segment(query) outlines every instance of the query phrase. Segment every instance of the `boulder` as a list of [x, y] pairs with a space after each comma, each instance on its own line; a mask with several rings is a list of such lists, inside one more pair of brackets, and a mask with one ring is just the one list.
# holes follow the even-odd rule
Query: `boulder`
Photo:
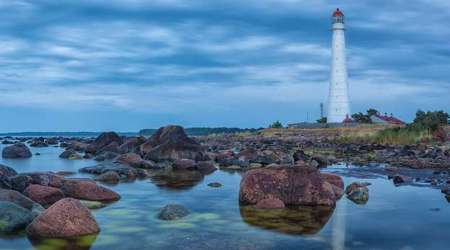
[[113, 171], [108, 171], [106, 172], [101, 174], [95, 178], [94, 179], [94, 180], [107, 183], [117, 183], [120, 181], [120, 177], [118, 173]]
[[353, 183], [347, 186], [345, 190], [345, 191], [347, 198], [358, 204], [366, 204], [369, 198], [369, 191], [367, 187], [368, 183], [353, 182]]
[[191, 159], [197, 161], [208, 160], [206, 153], [200, 144], [186, 135], [184, 129], [180, 126], [176, 126], [170, 125], [159, 129], [143, 144], [140, 147], [140, 152], [146, 160], [161, 161], [174, 161], [178, 159]]
[[180, 205], [176, 204], [171, 204], [167, 205], [161, 209], [158, 215], [158, 218], [162, 220], [176, 220], [184, 217], [188, 215], [189, 213], [189, 211], [184, 207]]
[[64, 194], [60, 189], [52, 187], [33, 184], [31, 185], [30, 185], [24, 190], [24, 194], [32, 200], [36, 202], [45, 207], [51, 205], [56, 202], [64, 198]]
[[104, 132], [99, 135], [89, 146], [86, 150], [87, 152], [94, 153], [102, 151], [107, 151], [109, 150], [104, 150], [107, 146], [112, 147], [113, 147], [112, 143], [114, 143], [114, 141], [117, 148], [117, 152], [119, 151], [118, 148], [119, 145], [122, 144], [122, 139], [117, 133], [113, 132]]
[[95, 219], [92, 215], [89, 209], [84, 206], [80, 201], [70, 198], [65, 198], [55, 203], [33, 221], [27, 228], [27, 232], [31, 237], [48, 238], [66, 238], [99, 233], [100, 229]]
[[30, 211], [14, 203], [10, 202], [0, 201], [0, 233], [11, 233], [25, 228], [32, 221], [34, 217]]
[[30, 199], [17, 191], [11, 190], [0, 189], [0, 201], [11, 202], [26, 209], [31, 211], [34, 216], [35, 214], [35, 216], [39, 214], [44, 210], [42, 206], [35, 202]]
[[109, 189], [99, 185], [92, 181], [82, 180], [65, 180], [61, 188], [61, 189], [66, 196], [79, 199], [94, 201], [115, 201], [120, 199], [120, 195], [113, 191]]
[[196, 163], [194, 160], [190, 159], [178, 159], [174, 161], [173, 166], [172, 164], [173, 169], [180, 170], [194, 170], [197, 168]]
[[140, 137], [132, 137], [125, 139], [124, 143], [119, 147], [119, 153], [123, 154], [128, 153], [138, 153], [139, 151], [139, 146], [145, 142], [146, 138], [142, 136], [138, 136]]
[[30, 177], [31, 179], [31, 183], [45, 186], [49, 186], [59, 188], [62, 186], [62, 181], [63, 183], [64, 178], [59, 175], [56, 174], [51, 172], [34, 172], [32, 173], [23, 173], [20, 175], [25, 175]]
[[5, 165], [0, 164], [0, 176], [10, 177], [14, 176], [18, 174], [14, 169]]
[[121, 179], [126, 179], [131, 180], [136, 178], [138, 174], [136, 169], [133, 168], [125, 165], [120, 164], [108, 163], [103, 163], [105, 164], [100, 164], [95, 166], [89, 167], [87, 167], [79, 169], [79, 172], [83, 173], [87, 173], [96, 175], [100, 175], [107, 172], [111, 171], [115, 172], [119, 175]]
[[126, 154], [119, 155], [114, 161], [114, 162], [130, 166], [130, 167], [139, 168], [152, 169], [157, 167], [155, 163], [149, 160], [143, 160], [140, 155], [139, 155], [135, 153], [124, 153]]
[[0, 188], [9, 189], [13, 188], [12, 187], [10, 177], [17, 175], [17, 172], [13, 169], [10, 167], [0, 164]]
[[337, 191], [337, 187], [332, 183], [328, 182], [329, 176], [321, 174], [318, 170], [311, 168], [280, 167], [276, 168], [267, 167], [265, 168], [251, 170], [245, 173], [241, 181], [240, 188], [239, 199], [242, 204], [257, 204], [259, 201], [270, 198], [276, 198], [280, 200], [286, 205], [315, 205], [334, 206], [337, 200], [341, 197], [341, 193]]
[[259, 201], [256, 205], [256, 208], [263, 209], [281, 209], [285, 208], [285, 206], [284, 202], [279, 199], [275, 198], [267, 198], [269, 199], [264, 199]]
[[17, 159], [22, 158], [31, 158], [32, 156], [32, 154], [29, 148], [23, 143], [17, 143], [10, 146], [5, 147], [2, 152], [2, 157], [5, 158]]
[[19, 174], [9, 178], [9, 182], [11, 186], [11, 189], [18, 190], [16, 191], [22, 192], [31, 184], [32, 180], [32, 179], [30, 176], [22, 174]]
[[82, 157], [73, 149], [67, 149], [58, 156], [63, 159], [68, 159], [72, 160], [77, 159], [81, 159]]

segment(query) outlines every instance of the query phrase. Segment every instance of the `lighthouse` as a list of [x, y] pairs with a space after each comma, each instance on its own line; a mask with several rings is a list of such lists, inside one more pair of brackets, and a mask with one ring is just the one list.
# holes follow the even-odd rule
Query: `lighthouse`
[[350, 106], [348, 92], [346, 57], [345, 46], [345, 24], [343, 12], [339, 8], [332, 14], [332, 56], [328, 102], [327, 123], [342, 123], [350, 114]]

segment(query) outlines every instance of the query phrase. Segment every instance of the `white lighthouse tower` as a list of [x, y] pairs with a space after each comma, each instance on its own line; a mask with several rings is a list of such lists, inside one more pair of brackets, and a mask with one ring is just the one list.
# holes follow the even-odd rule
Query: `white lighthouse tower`
[[345, 42], [345, 35], [344, 14], [338, 9], [332, 14], [332, 57], [328, 103], [327, 122], [330, 123], [342, 123], [350, 114], [350, 106], [348, 94], [347, 69], [346, 63]]

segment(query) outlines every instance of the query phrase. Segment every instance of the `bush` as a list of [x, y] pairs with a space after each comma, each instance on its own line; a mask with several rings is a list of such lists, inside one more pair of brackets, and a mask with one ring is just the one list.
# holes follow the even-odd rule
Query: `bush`
[[277, 120], [277, 121], [273, 123], [268, 127], [271, 128], [283, 128], [283, 126], [281, 122]]

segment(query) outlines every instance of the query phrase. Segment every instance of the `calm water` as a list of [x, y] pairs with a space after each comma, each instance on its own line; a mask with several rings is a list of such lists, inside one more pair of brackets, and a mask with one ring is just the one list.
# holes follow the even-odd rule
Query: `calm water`
[[[438, 190], [420, 187], [396, 187], [386, 178], [366, 179], [362, 180], [371, 182], [369, 202], [365, 205], [357, 205], [343, 197], [338, 203], [335, 209], [317, 208], [301, 208], [292, 210], [262, 213], [239, 206], [238, 201], [239, 182], [241, 178], [240, 174], [217, 171], [191, 187], [179, 190], [159, 187], [151, 180], [138, 181], [131, 183], [123, 183], [109, 187], [121, 194], [121, 200], [105, 208], [93, 211], [101, 229], [101, 233], [95, 237], [85, 237], [70, 241], [52, 240], [31, 243], [25, 235], [7, 236], [0, 236], [0, 250], [13, 249], [40, 249], [44, 250], [61, 249], [218, 249], [449, 249], [450, 241], [450, 204]], [[31, 150], [42, 153], [28, 160], [8, 160], [0, 159], [0, 163], [8, 165], [20, 172], [31, 171], [75, 171], [81, 167], [94, 165], [96, 162], [84, 160], [76, 161], [62, 160], [57, 157], [62, 149], [50, 147]], [[173, 222], [161, 221], [155, 218], [159, 209], [169, 203], [182, 204], [192, 212], [186, 219]], [[206, 185], [214, 180], [223, 184], [222, 188], [211, 188]], [[343, 177], [346, 185], [362, 179]]]

